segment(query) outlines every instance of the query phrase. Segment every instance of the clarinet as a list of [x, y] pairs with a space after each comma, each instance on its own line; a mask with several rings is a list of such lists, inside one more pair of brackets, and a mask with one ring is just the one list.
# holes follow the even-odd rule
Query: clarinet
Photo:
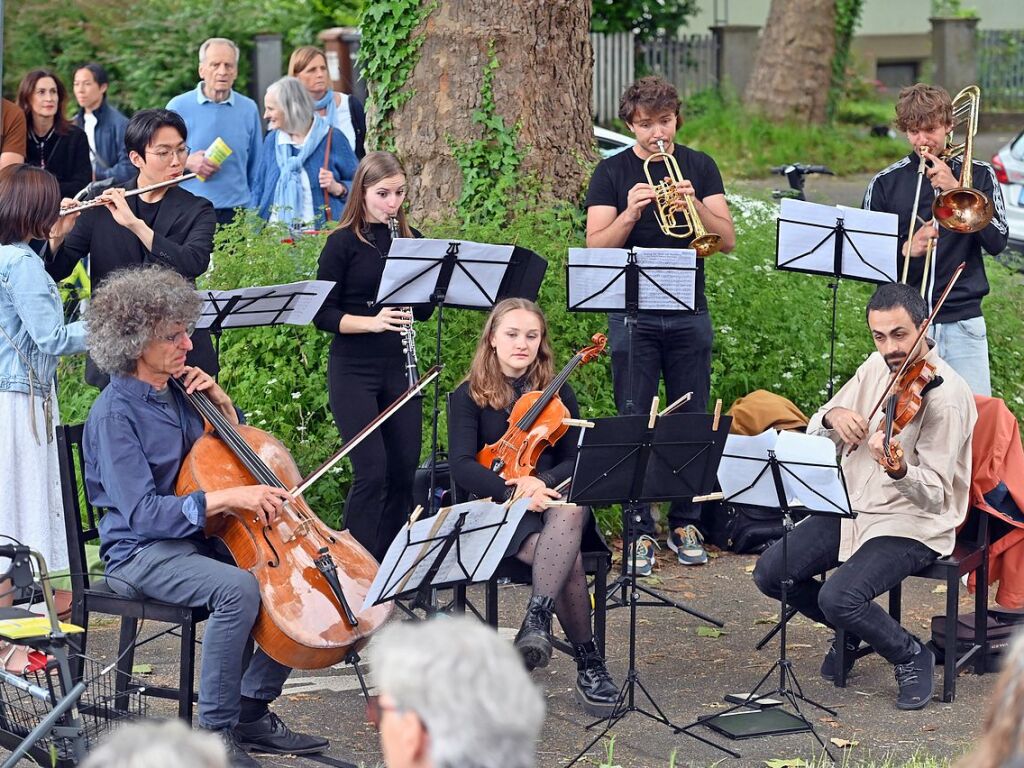
[[[419, 380], [418, 364], [415, 340], [416, 332], [411, 320], [409, 325], [403, 327], [401, 334], [402, 345], [406, 360], [407, 380], [409, 389], [416, 386]], [[397, 217], [389, 217], [388, 224], [391, 236], [392, 242], [400, 236]], [[399, 308], [411, 316], [413, 311], [411, 305]]]

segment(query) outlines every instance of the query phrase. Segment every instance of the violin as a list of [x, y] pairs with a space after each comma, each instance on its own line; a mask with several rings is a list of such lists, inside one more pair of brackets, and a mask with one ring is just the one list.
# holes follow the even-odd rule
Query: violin
[[599, 333], [592, 336], [593, 345], [581, 348], [542, 392], [536, 390], [525, 393], [516, 401], [508, 418], [506, 432], [495, 442], [484, 446], [477, 454], [477, 461], [507, 480], [529, 476], [535, 472], [538, 459], [546, 448], [555, 444], [569, 428], [563, 421], [571, 415], [557, 393], [579, 365], [591, 362], [605, 350], [608, 337]]
[[883, 455], [878, 462], [889, 472], [899, 471], [904, 453], [899, 441], [893, 440], [918, 414], [923, 404], [923, 396], [930, 389], [941, 384], [943, 379], [936, 375], [936, 366], [922, 358], [906, 369], [886, 402], [884, 418], [879, 425], [879, 431], [884, 431]]
[[[222, 539], [239, 567], [251, 571], [258, 581], [262, 602], [252, 634], [259, 646], [278, 663], [301, 669], [321, 669], [344, 660], [366, 643], [372, 633], [387, 621], [392, 609], [390, 602], [360, 610], [378, 568], [377, 560], [346, 531], [333, 531], [321, 521], [299, 494], [293, 502], [285, 503], [271, 525], [243, 510], [231, 510], [207, 520], [205, 534]], [[286, 489], [298, 488], [303, 479], [294, 461], [282, 443], [268, 433], [255, 427], [232, 424], [201, 390], [187, 394], [180, 382], [170, 379], [206, 420], [208, 431], [197, 440], [183, 462], [175, 485], [179, 496], [198, 490], [211, 491], [258, 483]]]

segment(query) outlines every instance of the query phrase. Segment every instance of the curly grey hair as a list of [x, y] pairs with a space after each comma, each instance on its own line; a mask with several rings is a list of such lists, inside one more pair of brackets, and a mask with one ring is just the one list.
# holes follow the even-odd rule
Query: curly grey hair
[[228, 768], [229, 764], [226, 750], [221, 740], [214, 734], [191, 729], [178, 719], [165, 722], [142, 722], [123, 725], [115, 731], [90, 753], [81, 768]]
[[512, 646], [486, 625], [471, 619], [446, 617], [421, 623], [395, 622], [377, 634], [368, 649], [377, 690], [391, 697], [399, 709], [415, 712], [431, 736], [429, 748], [432, 768], [531, 768], [535, 765], [536, 747], [544, 716], [544, 701]]
[[198, 319], [202, 302], [192, 285], [179, 273], [158, 264], [115, 271], [101, 284], [90, 300], [86, 313], [88, 350], [97, 367], [109, 374], [132, 375], [145, 346], [151, 341], [162, 326], [175, 323], [192, 324]]

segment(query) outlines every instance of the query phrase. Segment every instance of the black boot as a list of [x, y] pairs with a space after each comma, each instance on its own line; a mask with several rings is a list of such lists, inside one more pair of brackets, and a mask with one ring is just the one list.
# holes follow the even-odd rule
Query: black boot
[[578, 674], [576, 684], [576, 696], [586, 712], [595, 716], [604, 717], [614, 714], [619, 700], [620, 691], [613, 681], [607, 669], [604, 659], [592, 641], [585, 644], [574, 645]]
[[552, 654], [551, 633], [551, 624], [555, 601], [551, 597], [531, 596], [522, 625], [515, 639], [514, 645], [521, 655], [528, 670], [544, 667], [548, 664]]

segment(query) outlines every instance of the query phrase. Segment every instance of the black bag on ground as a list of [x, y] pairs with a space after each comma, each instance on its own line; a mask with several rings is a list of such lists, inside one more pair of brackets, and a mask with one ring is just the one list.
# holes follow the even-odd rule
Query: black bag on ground
[[[417, 469], [414, 477], [413, 498], [414, 505], [422, 505], [428, 513], [430, 509], [430, 494], [428, 490], [430, 483], [430, 474], [431, 456], [428, 456]], [[450, 498], [446, 499], [443, 495], [450, 490], [450, 472], [447, 452], [438, 450], [437, 457], [438, 461], [435, 472], [435, 492], [436, 508], [441, 509], [442, 501], [447, 504], [451, 503]]]
[[[1024, 624], [1024, 613], [1006, 611], [990, 610], [988, 615], [986, 665], [986, 672], [997, 672], [1001, 669], [1002, 659], [1016, 630]], [[975, 612], [958, 615], [957, 636], [956, 641], [961, 653], [974, 643], [975, 629]], [[942, 664], [944, 660], [944, 651], [946, 647], [945, 628], [945, 616], [936, 616], [931, 618], [931, 639], [936, 651], [936, 664]]]
[[702, 513], [706, 541], [719, 548], [741, 554], [759, 554], [783, 535], [782, 517], [779, 509], [736, 504], [725, 502], [705, 503]]

